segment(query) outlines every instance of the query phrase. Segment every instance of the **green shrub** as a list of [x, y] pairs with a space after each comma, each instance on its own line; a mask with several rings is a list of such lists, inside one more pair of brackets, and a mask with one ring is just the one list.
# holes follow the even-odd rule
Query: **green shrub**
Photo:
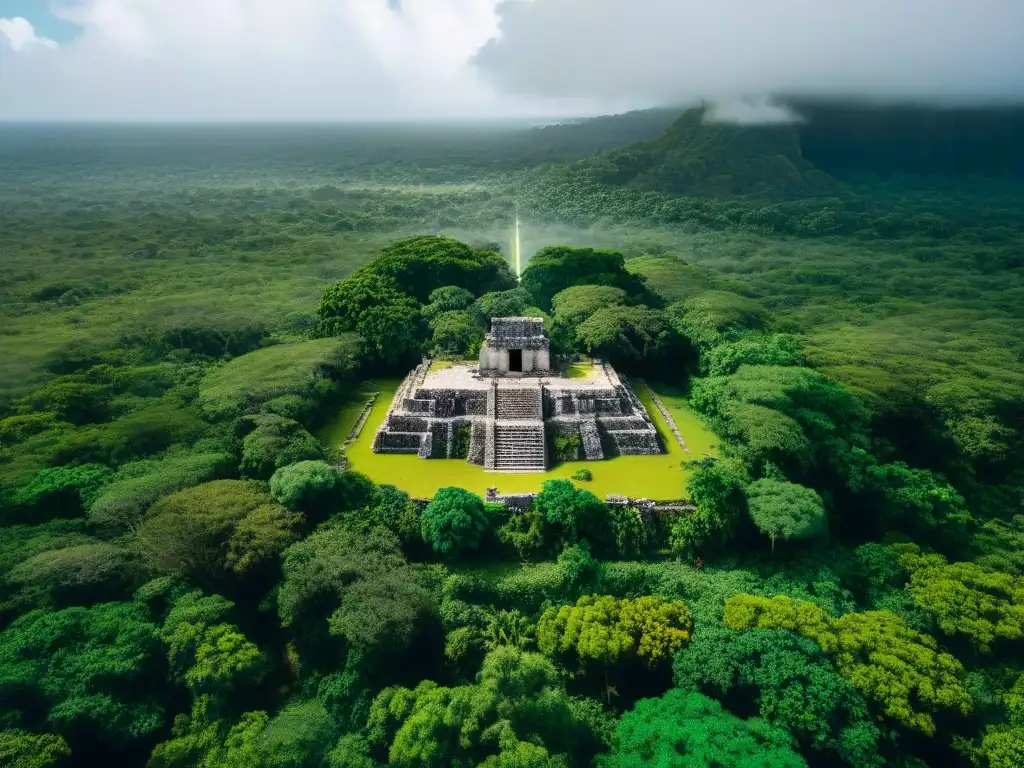
[[471, 442], [472, 428], [472, 424], [460, 424], [455, 430], [452, 443], [452, 458], [465, 459], [468, 457]]
[[195, 443], [210, 427], [196, 412], [170, 394], [106, 424], [90, 425], [61, 435], [48, 460], [54, 464], [63, 464], [93, 462], [114, 464], [143, 458], [165, 450], [176, 444]]
[[353, 335], [347, 334], [338, 337], [271, 346], [238, 357], [206, 375], [200, 384], [199, 403], [203, 413], [212, 419], [219, 420], [258, 411], [262, 405], [289, 395], [320, 400], [337, 390], [336, 381], [354, 373], [358, 365], [356, 355], [360, 341]]
[[486, 534], [492, 530], [493, 521], [486, 511], [481, 498], [460, 488], [448, 487], [437, 491], [430, 503], [421, 514], [420, 519], [423, 538], [437, 552], [444, 554], [462, 552], [478, 548]]
[[11, 569], [7, 577], [9, 583], [20, 590], [19, 602], [31, 606], [52, 606], [85, 605], [130, 597], [133, 591], [144, 582], [150, 570], [135, 554], [110, 543], [95, 541], [62, 548], [51, 549], [32, 555]]
[[234, 457], [222, 452], [193, 452], [179, 446], [157, 459], [146, 459], [128, 463], [120, 467], [89, 508], [89, 521], [100, 526], [125, 529], [136, 523], [147, 507], [162, 496], [224, 476], [230, 472]]
[[302, 461], [323, 459], [327, 455], [324, 447], [296, 421], [277, 416], [265, 414], [243, 418], [243, 427], [253, 427], [242, 440], [242, 459], [239, 469], [244, 476], [268, 480], [276, 469]]
[[490, 587], [486, 602], [492, 602], [495, 606], [510, 609], [518, 609], [531, 614], [537, 612], [546, 601], [556, 601], [564, 598], [566, 571], [554, 562], [545, 562], [532, 565], [523, 565], [498, 580]]
[[554, 450], [556, 461], [572, 461], [578, 459], [581, 443], [581, 439], [578, 433], [567, 436], [557, 436], [554, 440]]
[[28, 484], [19, 489], [13, 496], [14, 505], [30, 509], [35, 523], [54, 517], [80, 516], [97, 496], [104, 485], [110, 481], [112, 472], [109, 468], [99, 464], [87, 464], [74, 467], [57, 467], [44, 469], [37, 473]]
[[306, 460], [284, 466], [276, 470], [270, 480], [270, 491], [275, 500], [290, 509], [314, 513], [315, 518], [325, 518], [334, 508], [340, 499], [339, 487], [340, 473], [324, 461], [314, 460]]

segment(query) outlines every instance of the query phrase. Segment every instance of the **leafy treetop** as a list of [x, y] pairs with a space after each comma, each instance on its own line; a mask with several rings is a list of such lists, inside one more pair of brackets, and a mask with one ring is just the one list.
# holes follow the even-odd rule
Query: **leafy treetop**
[[725, 711], [720, 703], [699, 693], [673, 689], [660, 698], [641, 700], [622, 717], [616, 729], [617, 748], [599, 763], [605, 768], [637, 768], [654, 765], [670, 768], [806, 768], [806, 763], [794, 749], [793, 739], [785, 729], [776, 727], [761, 719], [743, 720]]
[[903, 725], [930, 735], [936, 730], [931, 712], [942, 709], [952, 709], [966, 715], [974, 704], [963, 682], [964, 668], [953, 656], [938, 650], [934, 639], [910, 628], [901, 618], [887, 611], [855, 612], [834, 620], [819, 606], [783, 596], [770, 598], [739, 594], [726, 602], [724, 620], [726, 626], [734, 630], [763, 629], [786, 629], [814, 640], [830, 655], [840, 672], [870, 700], [878, 703], [884, 713]]

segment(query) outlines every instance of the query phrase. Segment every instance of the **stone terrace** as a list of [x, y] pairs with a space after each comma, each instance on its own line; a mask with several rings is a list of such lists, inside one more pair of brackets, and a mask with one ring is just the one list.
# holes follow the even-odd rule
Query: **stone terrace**
[[375, 438], [374, 450], [383, 453], [414, 453], [423, 458], [452, 458], [458, 435], [469, 435], [468, 461], [495, 472], [544, 472], [548, 465], [548, 448], [558, 437], [579, 437], [578, 459], [598, 460], [617, 455], [648, 455], [662, 452], [653, 423], [631, 389], [609, 365], [596, 361], [584, 377], [570, 378], [549, 373], [533, 376], [482, 377], [473, 365], [435, 366], [426, 362], [410, 373], [398, 391], [387, 416]]
[[596, 360], [584, 376], [572, 378], [555, 375], [550, 369], [549, 344], [541, 318], [529, 317], [493, 318], [477, 364], [435, 365], [426, 360], [406, 377], [399, 388], [384, 421], [375, 436], [373, 450], [379, 453], [414, 453], [421, 458], [464, 458], [493, 472], [545, 472], [548, 466], [548, 447], [557, 447], [561, 459], [598, 460], [617, 455], [648, 455], [662, 453], [654, 423], [628, 384], [607, 364]]
[[512, 387], [525, 387], [536, 388], [539, 384], [550, 390], [612, 390], [615, 385], [605, 366], [601, 365], [594, 365], [591, 374], [582, 378], [569, 378], [551, 374], [543, 374], [530, 377], [483, 378], [478, 375], [476, 365], [460, 364], [445, 368], [429, 369], [418, 388], [433, 390], [486, 390], [496, 382], [499, 388]]

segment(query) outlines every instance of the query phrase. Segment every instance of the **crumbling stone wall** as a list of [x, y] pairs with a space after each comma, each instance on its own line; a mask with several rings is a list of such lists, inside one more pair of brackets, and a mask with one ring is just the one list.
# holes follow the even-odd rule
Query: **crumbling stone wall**
[[485, 464], [485, 458], [487, 434], [487, 424], [481, 420], [477, 420], [472, 423], [472, 428], [469, 453], [467, 459], [468, 463], [481, 466]]
[[425, 436], [420, 434], [379, 431], [375, 437], [373, 450], [380, 453], [419, 453]]
[[524, 513], [530, 511], [533, 505], [533, 501], [537, 494], [533, 493], [521, 494], [498, 494], [498, 488], [487, 488], [485, 499], [487, 503], [502, 503], [507, 511], [517, 513]]
[[601, 444], [606, 456], [631, 455], [657, 455], [662, 453], [661, 447], [658, 442], [657, 435], [653, 430], [647, 431], [634, 430], [626, 431], [601, 431]]
[[387, 423], [390, 432], [426, 432], [429, 428], [429, 422], [428, 418], [401, 415], [392, 413], [388, 418]]
[[555, 441], [559, 438], [571, 438], [577, 435], [580, 439], [580, 445], [573, 459], [581, 459], [582, 447], [582, 440], [580, 420], [564, 418], [545, 422], [545, 437], [548, 447], [548, 454], [556, 459], [569, 460], [564, 457], [559, 457]]

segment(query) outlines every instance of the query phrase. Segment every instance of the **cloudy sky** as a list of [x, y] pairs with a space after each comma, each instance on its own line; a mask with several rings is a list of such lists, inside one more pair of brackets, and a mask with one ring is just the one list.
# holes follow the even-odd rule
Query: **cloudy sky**
[[1024, 101], [1024, 0], [0, 0], [0, 119], [173, 120], [365, 120], [582, 114], [710, 98], [728, 110], [741, 101], [781, 92], [924, 100], [929, 102]]

